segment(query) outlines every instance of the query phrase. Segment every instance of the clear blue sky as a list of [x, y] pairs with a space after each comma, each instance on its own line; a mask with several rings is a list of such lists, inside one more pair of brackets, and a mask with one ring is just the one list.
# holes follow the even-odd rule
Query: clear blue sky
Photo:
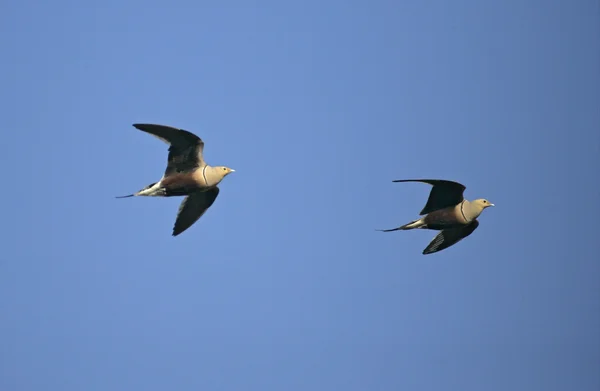
[[[600, 6], [593, 0], [323, 1], [101, 1], [3, 1], [0, 19], [3, 190], [0, 274], [0, 389], [4, 391], [321, 390], [597, 391], [600, 387], [600, 263], [597, 234], [600, 215]], [[205, 140], [205, 160], [237, 169], [223, 181], [219, 198], [201, 220], [178, 238], [170, 235], [181, 198], [116, 198], [160, 179], [166, 163], [167, 145], [130, 126], [138, 121], [188, 128]], [[466, 184], [466, 198], [486, 197], [497, 205], [483, 213], [478, 231], [455, 246], [434, 255], [420, 255], [436, 232], [375, 232], [414, 220], [427, 199], [428, 185], [391, 183], [394, 178], [449, 178]]]

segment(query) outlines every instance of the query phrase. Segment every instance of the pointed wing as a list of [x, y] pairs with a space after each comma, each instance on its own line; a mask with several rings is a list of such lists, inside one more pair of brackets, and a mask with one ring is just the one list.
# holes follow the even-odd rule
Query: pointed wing
[[435, 237], [423, 251], [424, 256], [425, 255], [437, 252], [447, 248], [457, 243], [471, 234], [479, 226], [479, 222], [477, 220], [473, 220], [469, 225], [443, 230]]
[[167, 167], [164, 175], [166, 176], [175, 173], [189, 172], [205, 165], [203, 155], [204, 142], [197, 136], [190, 132], [185, 130], [163, 125], [151, 124], [133, 124], [134, 127], [150, 134], [156, 137], [170, 145], [169, 150]]
[[172, 236], [177, 236], [186, 230], [196, 222], [214, 202], [219, 193], [219, 187], [214, 187], [206, 191], [194, 193], [186, 197], [181, 204], [178, 213], [173, 229]]
[[408, 179], [404, 180], [395, 180], [392, 182], [420, 182], [427, 183], [433, 186], [426, 204], [420, 213], [420, 215], [424, 215], [436, 210], [456, 205], [464, 200], [463, 194], [466, 187], [458, 182], [444, 180], [426, 179]]

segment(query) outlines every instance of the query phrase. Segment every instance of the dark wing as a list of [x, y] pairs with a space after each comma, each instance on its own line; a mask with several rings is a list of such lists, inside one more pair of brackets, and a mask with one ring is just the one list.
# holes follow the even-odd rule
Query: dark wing
[[219, 187], [214, 187], [206, 191], [194, 193], [186, 197], [181, 204], [178, 213], [173, 229], [172, 235], [175, 236], [179, 235], [195, 223], [206, 211], [214, 202], [219, 193]]
[[204, 143], [199, 137], [188, 131], [168, 126], [152, 124], [133, 124], [134, 127], [150, 134], [169, 144], [170, 143], [167, 168], [164, 175], [166, 176], [175, 173], [189, 172], [204, 165], [203, 153]]
[[425, 255], [437, 252], [447, 248], [453, 245], [473, 233], [474, 230], [479, 226], [479, 222], [474, 219], [471, 223], [465, 226], [442, 230], [429, 244], [423, 251], [424, 256]]
[[392, 182], [420, 182], [427, 183], [433, 186], [426, 204], [420, 213], [420, 215], [424, 215], [436, 210], [456, 205], [464, 200], [463, 194], [466, 187], [459, 183], [445, 180], [423, 179], [409, 179], [405, 180], [395, 180]]

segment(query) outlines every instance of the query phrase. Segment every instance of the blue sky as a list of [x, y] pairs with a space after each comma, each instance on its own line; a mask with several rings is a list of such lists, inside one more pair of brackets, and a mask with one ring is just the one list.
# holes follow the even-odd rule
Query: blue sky
[[[0, 274], [0, 389], [8, 391], [183, 390], [488, 390], [600, 390], [600, 260], [597, 254], [600, 148], [600, 7], [596, 1], [461, 0], [250, 2], [156, 1], [51, 2], [3, 1], [0, 22], [4, 186]], [[165, 169], [167, 146], [130, 125], [137, 122], [161, 123], [188, 129], [204, 139], [207, 162], [237, 169], [222, 182], [219, 198], [199, 222], [175, 239], [170, 234], [181, 198], [116, 198], [158, 180]], [[435, 255], [420, 255], [436, 232], [375, 232], [414, 220], [423, 206], [430, 188], [426, 184], [392, 183], [393, 178], [449, 178], [465, 183], [467, 199], [485, 197], [497, 205], [483, 213], [478, 230], [464, 241]]]

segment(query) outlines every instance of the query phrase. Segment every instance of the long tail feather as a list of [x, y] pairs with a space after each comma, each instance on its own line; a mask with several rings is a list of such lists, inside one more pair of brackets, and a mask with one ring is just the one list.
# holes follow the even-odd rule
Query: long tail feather
[[381, 230], [379, 229], [376, 231], [386, 232], [390, 232], [400, 230], [408, 230], [417, 228], [421, 228], [425, 226], [424, 221], [423, 223], [421, 219], [418, 219], [396, 228], [390, 229]]
[[156, 182], [155, 182], [143, 188], [139, 191], [128, 195], [114, 197], [117, 198], [126, 198], [135, 196], [140, 195], [146, 195], [142, 193], [151, 188], [155, 185], [156, 185]]
[[376, 229], [376, 231], [385, 232], [390, 232], [399, 230], [403, 229], [400, 227], [396, 227], [398, 228], [388, 229]]

